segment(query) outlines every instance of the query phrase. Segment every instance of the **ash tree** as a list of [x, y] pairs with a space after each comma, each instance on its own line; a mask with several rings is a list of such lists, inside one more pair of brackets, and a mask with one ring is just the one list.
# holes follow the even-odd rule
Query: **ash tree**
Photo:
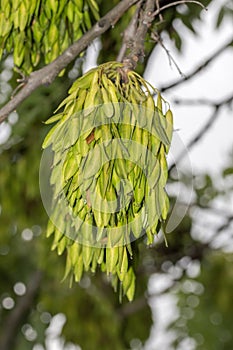
[[[70, 343], [85, 349], [147, 349], [146, 343], [153, 323], [149, 301], [162, 295], [148, 290], [148, 284], [155, 276], [165, 274], [172, 281], [163, 293], [175, 292], [179, 300], [180, 315], [170, 326], [176, 333], [173, 346], [177, 346], [190, 337], [199, 350], [203, 344], [216, 344], [215, 326], [224, 317], [219, 329], [218, 344], [228, 350], [231, 341], [229, 324], [231, 283], [221, 284], [208, 305], [204, 298], [200, 302], [200, 309], [184, 324], [182, 316], [187, 308], [183, 285], [188, 278], [188, 267], [197, 262], [208, 267], [212, 276], [217, 276], [220, 270], [227, 276], [226, 265], [230, 257], [220, 249], [217, 258], [213, 252], [212, 242], [197, 242], [191, 234], [194, 223], [191, 208], [214, 210], [211, 202], [233, 188], [228, 189], [223, 193], [207, 173], [194, 182], [195, 201], [186, 203], [182, 221], [177, 219], [183, 204], [177, 195], [167, 195], [166, 184], [174, 186], [180, 181], [189, 189], [193, 181], [193, 174], [188, 173], [177, 179], [177, 163], [188, 154], [184, 151], [176, 162], [168, 167], [167, 160], [174, 132], [172, 106], [176, 103], [192, 105], [198, 103], [211, 106], [214, 114], [187, 146], [191, 149], [203, 137], [218, 117], [222, 108], [231, 104], [233, 96], [222, 97], [219, 101], [191, 100], [167, 101], [163, 95], [167, 91], [195, 77], [220, 54], [232, 46], [232, 39], [219, 48], [211, 56], [184, 75], [163, 40], [168, 35], [182, 54], [184, 40], [181, 27], [176, 25], [177, 21], [196, 35], [194, 21], [200, 21], [213, 1], [115, 0], [111, 2], [95, 0], [2, 1], [0, 3], [0, 59], [1, 71], [0, 82], [1, 96], [0, 120], [2, 124], [0, 198], [1, 236], [0, 240], [1, 316], [0, 349], [49, 349], [51, 340], [49, 326], [59, 314], [63, 314], [64, 326], [57, 336], [61, 348], [68, 349]], [[156, 46], [163, 48], [170, 62], [180, 74], [177, 81], [167, 82], [159, 88], [153, 86], [142, 77], [153, 51]], [[220, 8], [216, 24], [217, 31], [226, 17], [232, 16], [232, 7], [227, 3]], [[211, 310], [213, 323], [206, 332], [200, 326], [200, 312]], [[224, 212], [225, 223], [215, 230], [216, 235], [228, 228], [233, 217]], [[204, 285], [209, 278], [206, 273], [193, 277], [193, 285]], [[84, 72], [85, 66], [94, 52], [97, 57], [96, 67]], [[192, 289], [188, 306], [197, 307], [198, 293]], [[222, 176], [226, 179], [232, 178], [232, 164], [227, 164]], [[218, 312], [214, 308], [215, 299], [224, 294], [225, 303], [218, 303]], [[179, 276], [172, 275], [171, 268], [179, 266]], [[159, 69], [158, 62], [153, 62], [155, 69]], [[173, 229], [169, 236], [169, 222]]]

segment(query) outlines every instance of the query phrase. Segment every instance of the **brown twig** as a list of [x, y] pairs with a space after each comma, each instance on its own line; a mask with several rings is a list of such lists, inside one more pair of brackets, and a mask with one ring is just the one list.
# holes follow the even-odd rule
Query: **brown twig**
[[139, 12], [142, 1], [141, 0], [138, 4], [137, 8], [128, 26], [125, 30], [123, 34], [123, 42], [120, 50], [117, 57], [117, 61], [121, 62], [123, 59], [125, 55], [128, 48], [130, 48], [130, 47], [135, 39], [136, 32], [139, 14]]
[[135, 69], [138, 61], [144, 59], [144, 45], [147, 32], [153, 21], [156, 16], [159, 15], [160, 22], [163, 19], [161, 13], [163, 11], [171, 7], [176, 6], [182, 4], [190, 3], [194, 3], [200, 6], [204, 9], [207, 8], [201, 3], [199, 1], [189, 0], [172, 1], [169, 3], [161, 6], [158, 0], [154, 1], [150, 0], [145, 1], [145, 7], [141, 11], [137, 31], [136, 29], [135, 38], [133, 44], [130, 54], [124, 58], [123, 62], [126, 69]]
[[[214, 109], [213, 113], [211, 115], [207, 121], [199, 131], [189, 142], [187, 146], [188, 151], [189, 150], [205, 135], [207, 131], [211, 128], [218, 118], [220, 114], [220, 109], [224, 106], [230, 104], [233, 100], [233, 95], [232, 95], [218, 102], [213, 105]], [[175, 168], [177, 164], [181, 161], [186, 154], [186, 149], [184, 149], [180, 154], [176, 160], [169, 168], [169, 172], [174, 168]]]
[[179, 1], [175, 1], [158, 8], [157, 9], [153, 14], [155, 16], [159, 14], [166, 9], [170, 7], [176, 6], [182, 4], [192, 3], [196, 4], [200, 6], [204, 9], [207, 10], [207, 9], [201, 2], [193, 0], [181, 0]]
[[173, 63], [179, 73], [182, 77], [185, 77], [185, 75], [181, 70], [173, 57], [170, 52], [166, 47], [164, 44], [162, 39], [158, 33], [155, 32], [151, 33], [151, 38], [160, 44], [161, 46], [165, 51], [168, 57], [169, 63], [171, 67]]
[[174, 98], [172, 102], [175, 104], [185, 106], [183, 105], [194, 106], [201, 106], [199, 105], [210, 106], [215, 107], [216, 103], [216, 102], [210, 99], [202, 98], [193, 99], [191, 98]]
[[155, 1], [153, 0], [147, 0], [145, 4], [144, 8], [142, 8], [139, 14], [138, 26], [135, 35], [134, 41], [129, 54], [123, 60], [126, 69], [135, 69], [137, 65], [138, 61], [143, 60], [144, 58], [144, 50], [145, 40], [148, 30], [151, 25], [154, 18], [153, 12], [155, 8]]
[[87, 32], [77, 41], [73, 44], [62, 54], [51, 63], [40, 69], [30, 74], [25, 85], [7, 104], [0, 109], [0, 123], [4, 121], [10, 113], [16, 109], [28, 96], [40, 86], [50, 84], [63, 69], [70, 63], [83, 51], [90, 45], [93, 40], [98, 37], [109, 29], [113, 25], [117, 22], [122, 15], [133, 5], [139, 1], [137, 0], [122, 0], [111, 10], [103, 17]]
[[160, 1], [158, 0], [156, 0], [156, 4], [157, 10], [159, 10], [160, 11], [159, 14], [159, 18], [160, 22], [163, 22], [163, 17], [161, 13], [160, 8]]
[[12, 350], [14, 347], [14, 345], [18, 331], [29, 314], [30, 313], [39, 289], [42, 278], [42, 274], [41, 271], [36, 271], [32, 277], [27, 287], [27, 291], [26, 291], [25, 295], [20, 297], [14, 309], [11, 311], [4, 324], [4, 328], [2, 331], [2, 336], [0, 340], [0, 350]]
[[230, 225], [233, 221], [233, 215], [229, 215], [225, 220], [225, 222], [218, 227], [216, 233], [217, 234], [218, 234], [225, 230], [229, 228]]
[[221, 54], [222, 54], [224, 50], [231, 46], [233, 43], [233, 38], [232, 38], [229, 40], [220, 47], [202, 63], [195, 68], [184, 76], [184, 77], [168, 84], [161, 87], [159, 89], [161, 92], [166, 91], [185, 82], [185, 81], [189, 80], [194, 77], [198, 73], [204, 69], [215, 59]]

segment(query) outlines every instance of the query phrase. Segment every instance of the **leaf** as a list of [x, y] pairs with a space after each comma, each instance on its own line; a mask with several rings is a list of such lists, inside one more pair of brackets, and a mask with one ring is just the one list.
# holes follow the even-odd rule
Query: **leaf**
[[222, 174], [223, 174], [223, 177], [226, 177], [230, 175], [233, 175], [233, 168], [228, 168], [224, 169], [224, 170]]
[[196, 31], [193, 26], [189, 17], [190, 16], [182, 16], [181, 19], [182, 23], [191, 31], [195, 34], [196, 34]]
[[223, 20], [225, 13], [225, 7], [223, 6], [220, 10], [218, 14], [217, 20], [216, 22], [216, 26], [214, 27], [219, 28]]
[[182, 47], [182, 40], [180, 36], [177, 31], [173, 28], [172, 32], [169, 32], [169, 35], [172, 41], [173, 40], [175, 43], [175, 45], [178, 50], [181, 51]]
[[64, 113], [58, 113], [60, 114], [56, 114], [51, 117], [44, 122], [46, 124], [51, 124], [58, 121], [62, 118], [63, 114]]

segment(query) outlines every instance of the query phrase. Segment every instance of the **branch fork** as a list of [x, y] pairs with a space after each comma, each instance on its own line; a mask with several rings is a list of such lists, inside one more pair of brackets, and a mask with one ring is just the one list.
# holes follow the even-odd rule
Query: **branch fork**
[[50, 84], [63, 69], [70, 63], [93, 42], [94, 38], [95, 39], [105, 32], [121, 18], [121, 17], [130, 7], [138, 2], [138, 0], [122, 0], [111, 10], [103, 17], [88, 31], [78, 40], [68, 48], [58, 57], [54, 61], [40, 69], [31, 73], [27, 79], [27, 83], [21, 88], [13, 98], [0, 109], [0, 123], [4, 121], [12, 111], [13, 111], [29, 96], [40, 86]]

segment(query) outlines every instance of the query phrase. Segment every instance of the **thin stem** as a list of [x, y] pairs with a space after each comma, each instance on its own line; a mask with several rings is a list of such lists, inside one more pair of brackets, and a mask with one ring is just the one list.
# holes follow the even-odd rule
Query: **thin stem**
[[181, 70], [173, 57], [170, 52], [166, 47], [163, 42], [163, 41], [160, 36], [160, 35], [155, 32], [151, 34], [151, 38], [161, 45], [161, 46], [165, 51], [168, 57], [169, 63], [171, 67], [173, 63], [176, 68], [181, 77], [185, 78], [185, 75]]
[[223, 53], [225, 49], [226, 49], [233, 44], [233, 38], [230, 38], [230, 39], [209, 56], [206, 60], [191, 71], [188, 73], [186, 73], [184, 77], [168, 84], [161, 87], [160, 88], [159, 90], [162, 92], [172, 88], [183, 83], [184, 82], [191, 79], [192, 78], [197, 74], [208, 66], [210, 62], [211, 62], [217, 58], [217, 57]]
[[[233, 100], [233, 95], [231, 95], [221, 101], [218, 102], [213, 105], [214, 109], [213, 113], [211, 115], [207, 121], [202, 127], [196, 135], [188, 142], [187, 149], [190, 151], [191, 148], [200, 141], [200, 140], [207, 132], [213, 125], [216, 122], [220, 115], [220, 109], [224, 106], [230, 104]], [[181, 152], [176, 160], [169, 168], [169, 172], [174, 168], [175, 168], [178, 163], [183, 159], [186, 154], [186, 149]]]
[[28, 284], [26, 294], [18, 298], [15, 308], [10, 312], [3, 325], [2, 334], [0, 341], [0, 350], [12, 350], [15, 346], [17, 335], [20, 329], [29, 316], [33, 306], [35, 304], [36, 298], [39, 292], [40, 287], [42, 280], [42, 272], [38, 270], [34, 272]]
[[157, 9], [153, 14], [155, 16], [159, 14], [164, 10], [171, 7], [176, 6], [181, 4], [192, 3], [196, 4], [200, 6], [204, 9], [207, 10], [207, 9], [203, 4], [198, 1], [192, 0], [179, 0], [181, 1], [176, 1], [169, 4], [163, 6]]

